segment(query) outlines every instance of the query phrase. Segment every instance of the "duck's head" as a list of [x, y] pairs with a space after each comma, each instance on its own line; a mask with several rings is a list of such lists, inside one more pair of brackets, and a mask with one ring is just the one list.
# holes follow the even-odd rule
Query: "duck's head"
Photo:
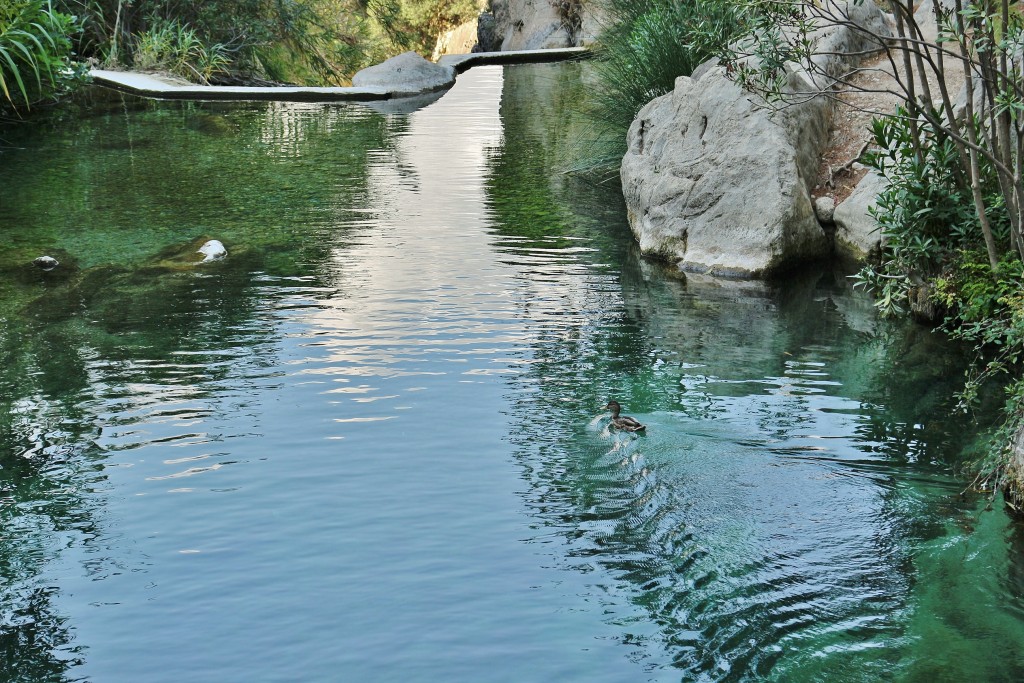
[[621, 411], [621, 407], [619, 403], [614, 400], [610, 400], [604, 407], [605, 409], [610, 410], [615, 414], [617, 414]]

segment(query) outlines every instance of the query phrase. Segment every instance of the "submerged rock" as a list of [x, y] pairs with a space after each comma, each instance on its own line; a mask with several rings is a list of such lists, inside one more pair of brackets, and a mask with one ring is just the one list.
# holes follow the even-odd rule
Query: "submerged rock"
[[206, 242], [200, 247], [197, 253], [204, 255], [203, 263], [222, 259], [227, 256], [227, 251], [223, 244], [219, 241], [214, 239]]
[[420, 94], [449, 87], [454, 83], [456, 74], [454, 68], [433, 63], [414, 52], [410, 51], [391, 58], [379, 64], [360, 70], [352, 79], [352, 86], [370, 88], [382, 88], [397, 94]]
[[10, 279], [26, 285], [44, 285], [48, 287], [60, 286], [78, 275], [80, 270], [77, 259], [71, 254], [60, 248], [49, 248], [47, 254], [35, 258], [29, 253], [18, 253], [8, 254], [8, 258], [0, 260], [0, 278], [5, 280]]
[[33, 264], [45, 272], [50, 271], [59, 266], [60, 262], [56, 259], [47, 255], [46, 255], [35, 258]]
[[155, 269], [161, 271], [168, 271], [185, 272], [194, 269], [196, 265], [223, 261], [227, 255], [227, 251], [224, 245], [218, 240], [203, 236], [186, 243], [179, 243], [166, 247], [146, 262], [142, 269]]

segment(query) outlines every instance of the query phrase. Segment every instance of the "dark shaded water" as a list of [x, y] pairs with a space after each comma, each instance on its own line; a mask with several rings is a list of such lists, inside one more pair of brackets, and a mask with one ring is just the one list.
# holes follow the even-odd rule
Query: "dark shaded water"
[[[0, 574], [0, 679], [12, 681], [1012, 681], [1024, 678], [1024, 539], [1000, 510], [962, 492], [953, 470], [979, 438], [975, 425], [950, 417], [947, 399], [962, 371], [953, 350], [919, 327], [878, 325], [868, 304], [829, 270], [796, 274], [774, 287], [679, 280], [636, 257], [615, 189], [591, 188], [556, 173], [579, 126], [579, 65], [473, 69], [439, 102], [408, 116], [357, 107], [267, 104], [244, 106], [99, 102], [88, 116], [14, 134], [0, 159]], [[616, 437], [593, 419], [610, 396], [650, 426], [646, 437]], [[212, 236], [228, 245], [227, 261], [197, 266], [187, 261], [196, 244]], [[24, 264], [44, 252], [61, 258], [63, 267], [45, 276]]]

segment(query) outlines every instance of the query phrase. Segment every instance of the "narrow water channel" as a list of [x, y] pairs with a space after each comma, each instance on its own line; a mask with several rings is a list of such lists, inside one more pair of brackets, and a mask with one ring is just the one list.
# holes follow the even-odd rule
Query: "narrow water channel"
[[[372, 681], [376, 682], [719, 681], [1018, 681], [1024, 679], [1024, 536], [997, 505], [967, 493], [954, 471], [982, 442], [975, 422], [949, 414], [963, 359], [937, 335], [910, 325], [880, 323], [840, 273], [826, 267], [791, 275], [773, 286], [680, 278], [637, 256], [615, 188], [588, 185], [559, 173], [583, 125], [577, 114], [588, 90], [580, 64], [473, 68], [440, 101], [408, 114], [357, 105], [157, 103], [101, 96], [79, 114], [6, 134], [0, 172], [0, 681]], [[645, 436], [612, 435], [596, 417], [610, 397], [649, 426]], [[225, 261], [195, 266], [189, 252], [210, 237], [227, 245]], [[45, 252], [63, 263], [47, 274], [26, 265]]]

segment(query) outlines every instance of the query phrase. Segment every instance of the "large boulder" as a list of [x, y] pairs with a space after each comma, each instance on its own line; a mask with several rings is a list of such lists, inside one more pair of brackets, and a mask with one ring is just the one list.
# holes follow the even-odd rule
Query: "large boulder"
[[870, 212], [876, 203], [878, 195], [888, 187], [887, 181], [876, 172], [871, 171], [864, 176], [850, 195], [834, 209], [833, 220], [836, 226], [834, 240], [836, 253], [843, 258], [859, 262], [863, 261], [871, 254], [879, 249], [882, 236], [877, 222]]
[[752, 100], [749, 95], [727, 77], [724, 69], [716, 66], [697, 79], [680, 76], [672, 93], [656, 99], [642, 109], [628, 132], [628, 150], [622, 162], [621, 175], [629, 222], [643, 252], [676, 263], [682, 270], [740, 277], [757, 277], [784, 266], [787, 260], [824, 256], [829, 243], [816, 220], [806, 182], [797, 163], [797, 153], [780, 122]]
[[453, 67], [436, 64], [425, 59], [417, 53], [410, 51], [389, 59], [379, 64], [364, 69], [353, 75], [352, 86], [370, 88], [381, 88], [399, 95], [409, 95], [429, 92], [449, 87], [454, 84], [456, 75]]
[[872, 33], [885, 34], [886, 26], [874, 2], [828, 3], [849, 18], [849, 23], [824, 25], [814, 36], [817, 68], [812, 71], [789, 64], [786, 90], [795, 96], [793, 103], [778, 110], [736, 85], [721, 65], [703, 65], [690, 77], [677, 78], [673, 92], [653, 100], [640, 111], [627, 134], [628, 147], [620, 171], [630, 224], [643, 252], [668, 260], [684, 270], [740, 277], [763, 277], [799, 261], [826, 256], [830, 243], [816, 218], [810, 195], [821, 154], [827, 144], [833, 109], [830, 98], [813, 95], [831, 86], [829, 79], [850, 67], [842, 55], [856, 55], [873, 46]]

